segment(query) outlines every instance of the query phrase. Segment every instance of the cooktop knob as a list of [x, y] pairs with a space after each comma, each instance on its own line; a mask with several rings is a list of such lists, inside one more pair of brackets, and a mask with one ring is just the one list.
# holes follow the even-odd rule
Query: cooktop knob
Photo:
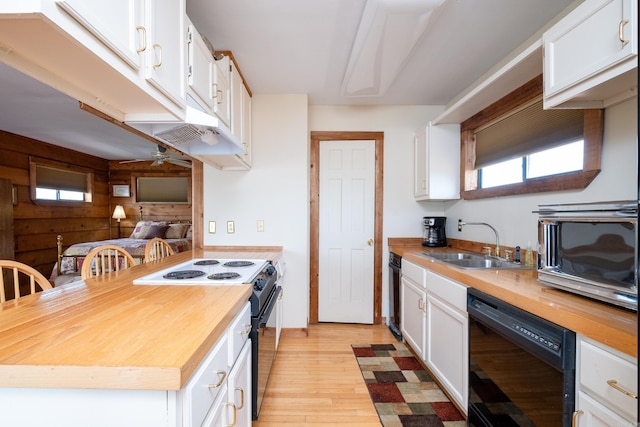
[[267, 281], [268, 280], [263, 277], [260, 277], [256, 279], [253, 286], [255, 290], [259, 291], [263, 290], [266, 284]]

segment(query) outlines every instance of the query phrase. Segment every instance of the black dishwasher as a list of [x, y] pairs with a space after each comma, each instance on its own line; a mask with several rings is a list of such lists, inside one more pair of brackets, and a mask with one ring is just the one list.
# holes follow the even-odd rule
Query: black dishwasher
[[388, 325], [390, 330], [398, 341], [402, 341], [402, 334], [400, 328], [400, 288], [401, 256], [390, 251], [389, 260], [389, 290]]

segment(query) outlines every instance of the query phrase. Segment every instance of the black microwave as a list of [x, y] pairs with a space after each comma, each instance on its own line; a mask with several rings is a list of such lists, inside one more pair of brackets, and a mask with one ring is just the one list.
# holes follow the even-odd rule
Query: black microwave
[[619, 201], [594, 203], [572, 204], [540, 205], [537, 211], [538, 217], [539, 258], [538, 263], [539, 280], [554, 287], [616, 305], [637, 311], [638, 259], [637, 241], [638, 237], [638, 201]]

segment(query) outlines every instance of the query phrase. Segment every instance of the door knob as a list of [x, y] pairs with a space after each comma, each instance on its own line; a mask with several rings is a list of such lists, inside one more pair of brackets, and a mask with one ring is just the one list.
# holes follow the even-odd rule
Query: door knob
[[374, 245], [373, 244], [373, 239], [368, 239], [367, 244], [370, 246]]

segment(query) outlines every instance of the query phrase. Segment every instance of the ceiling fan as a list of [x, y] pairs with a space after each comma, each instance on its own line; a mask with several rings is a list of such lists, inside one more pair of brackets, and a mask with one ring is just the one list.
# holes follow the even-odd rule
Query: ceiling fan
[[[180, 166], [187, 168], [191, 168], [192, 166], [191, 162], [187, 160], [179, 159], [174, 159], [167, 153], [167, 149], [161, 145], [157, 145], [157, 150], [151, 152], [152, 161], [151, 166], [157, 166], [161, 165], [165, 162]], [[120, 164], [149, 161], [149, 159], [134, 159], [132, 160], [120, 161]]]

